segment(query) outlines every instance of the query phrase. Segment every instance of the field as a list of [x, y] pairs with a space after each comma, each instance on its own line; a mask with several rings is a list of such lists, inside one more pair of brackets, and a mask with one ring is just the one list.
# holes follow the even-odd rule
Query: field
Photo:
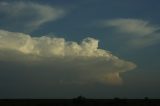
[[156, 99], [1, 99], [0, 102], [0, 106], [160, 106], [160, 100]]

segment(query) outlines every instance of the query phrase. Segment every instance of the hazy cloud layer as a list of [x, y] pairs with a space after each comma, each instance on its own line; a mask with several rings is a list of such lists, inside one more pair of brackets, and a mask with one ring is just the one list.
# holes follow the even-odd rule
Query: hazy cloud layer
[[67, 41], [66, 42], [64, 38], [59, 38], [53, 37], [53, 38], [45, 36], [39, 37], [32, 37], [29, 35], [22, 33], [11, 32], [3, 30], [0, 30], [0, 61], [3, 62], [10, 64], [13, 63], [17, 65], [13, 66], [12, 71], [17, 70], [18, 70], [17, 64], [18, 65], [25, 66], [27, 66], [27, 69], [24, 68], [22, 71], [24, 70], [29, 70], [34, 72], [37, 71], [44, 71], [49, 72], [52, 74], [54, 80], [51, 80], [50, 83], [52, 82], [69, 83], [86, 83], [90, 82], [107, 83], [118, 84], [122, 82], [122, 80], [120, 76], [119, 77], [119, 73], [128, 71], [135, 68], [136, 66], [134, 63], [130, 62], [120, 59], [112, 54], [111, 52], [101, 49], [99, 49], [98, 44], [98, 40], [97, 40], [93, 38], [86, 38], [79, 43], [71, 41]]
[[122, 34], [117, 36], [121, 36], [121, 35], [127, 39], [127, 44], [131, 47], [139, 48], [144, 47], [145, 47], [158, 43], [160, 40], [160, 27], [155, 25], [150, 24], [148, 21], [136, 19], [114, 19], [112, 20], [103, 21], [102, 23], [103, 25], [109, 27], [113, 27], [117, 30], [115, 31], [120, 33]]
[[8, 27], [13, 28], [15, 27], [19, 29], [21, 28], [22, 29], [25, 31], [31, 31], [36, 29], [40, 26], [50, 21], [54, 21], [58, 19], [63, 16], [64, 16], [65, 13], [63, 9], [58, 8], [47, 5], [43, 5], [35, 3], [27, 2], [0, 2], [0, 15], [2, 15], [1, 21], [4, 21], [2, 22], [3, 24], [1, 25]]

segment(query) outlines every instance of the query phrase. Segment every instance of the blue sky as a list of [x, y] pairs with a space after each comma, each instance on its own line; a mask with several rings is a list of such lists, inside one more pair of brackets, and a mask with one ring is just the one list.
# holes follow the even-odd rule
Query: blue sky
[[[159, 98], [160, 80], [159, 76], [160, 64], [160, 56], [159, 58], [160, 50], [160, 31], [159, 12], [160, 8], [159, 5], [160, 1], [156, 0], [123, 0], [119, 1], [113, 0], [82, 0], [78, 1], [72, 0], [13, 0], [1, 0], [0, 3], [0, 66], [0, 78], [1, 86], [0, 90], [1, 94], [0, 98], [70, 98], [81, 95], [91, 98], [112, 98], [116, 97], [129, 98], [142, 98], [146, 96], [153, 98]], [[75, 72], [72, 70], [78, 70]]]

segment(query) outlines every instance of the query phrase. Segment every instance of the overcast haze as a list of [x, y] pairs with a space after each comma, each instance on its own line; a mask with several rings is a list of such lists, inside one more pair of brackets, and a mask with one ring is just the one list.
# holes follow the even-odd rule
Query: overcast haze
[[153, 98], [160, 98], [160, 77], [159, 79], [160, 69], [160, 47], [160, 30], [159, 11], [160, 9], [158, 0], [123, 0], [119, 1], [113, 0], [81, 0], [79, 1], [71, 0], [5, 0], [0, 0], [0, 94], [0, 98], [64, 98], [73, 98], [80, 95], [90, 98], [112, 98], [116, 97], [125, 98], [142, 98], [146, 97]]

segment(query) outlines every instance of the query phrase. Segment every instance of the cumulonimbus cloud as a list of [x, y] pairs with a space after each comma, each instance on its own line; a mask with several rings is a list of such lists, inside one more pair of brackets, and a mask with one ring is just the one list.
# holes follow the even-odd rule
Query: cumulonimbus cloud
[[6, 26], [7, 28], [11, 26], [11, 28], [15, 28], [15, 27], [19, 29], [21, 28], [21, 29], [26, 31], [30, 31], [34, 30], [38, 28], [42, 25], [48, 22], [57, 20], [58, 19], [62, 17], [65, 13], [64, 9], [51, 6], [47, 5], [29, 2], [0, 2], [0, 16], [2, 13], [3, 17], [1, 18], [1, 22], [2, 20], [4, 24], [3, 28], [4, 27]]
[[[33, 37], [29, 35], [23, 33], [11, 32], [4, 30], [0, 30], [0, 61], [2, 62], [15, 63], [19, 65], [27, 65], [28, 69], [30, 70], [36, 70], [40, 71], [44, 70], [48, 71], [52, 73], [54, 78], [53, 82], [55, 81], [59, 81], [62, 83], [86, 83], [90, 82], [109, 83], [117, 84], [122, 82], [122, 80], [120, 76], [119, 75], [120, 73], [128, 71], [135, 68], [136, 66], [134, 63], [120, 59], [112, 54], [111, 52], [101, 49], [98, 46], [98, 40], [90, 37], [86, 38], [79, 43], [71, 41], [67, 41], [63, 38], [51, 37], [44, 36], [40, 37]], [[17, 66], [11, 69], [14, 70], [12, 71], [17, 70]]]
[[160, 27], [156, 25], [154, 25], [147, 21], [138, 19], [129, 19], [122, 18], [118, 19], [114, 19], [103, 21], [102, 20], [101, 24], [106, 27], [111, 27], [115, 28], [115, 31], [120, 33], [122, 34], [117, 36], [122, 36], [126, 38], [127, 44], [128, 45], [131, 47], [138, 48], [147, 47], [154, 44], [158, 43], [160, 40], [160, 35], [159, 30], [160, 32]]

